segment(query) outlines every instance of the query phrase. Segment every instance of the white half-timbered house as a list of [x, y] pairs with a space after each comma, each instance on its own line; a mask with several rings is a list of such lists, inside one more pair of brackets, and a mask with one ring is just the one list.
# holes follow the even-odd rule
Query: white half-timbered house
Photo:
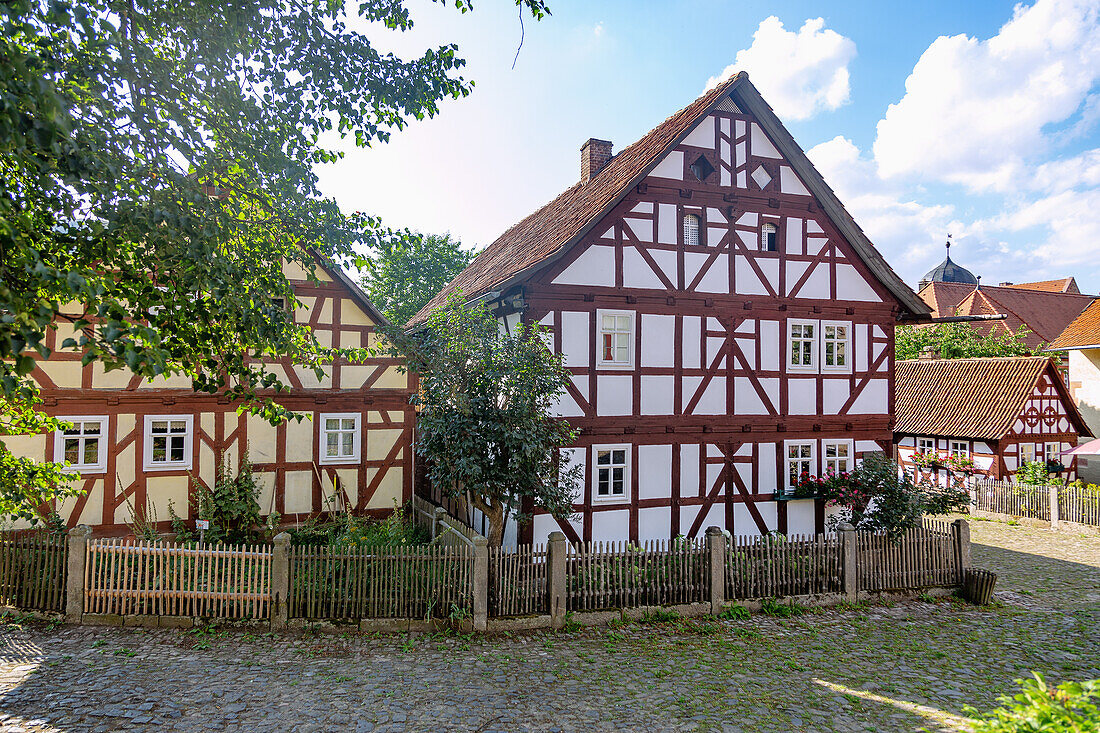
[[537, 322], [549, 329], [551, 342], [573, 375], [559, 412], [582, 431], [579, 441], [562, 453], [584, 466], [585, 480], [573, 520], [561, 523], [533, 506], [534, 520], [520, 530], [520, 541], [540, 541], [560, 527], [571, 540], [643, 540], [697, 535], [712, 524], [739, 534], [823, 531], [825, 508], [820, 500], [785, 500], [784, 492], [801, 472], [845, 471], [867, 451], [890, 451], [892, 438], [893, 334], [897, 320], [925, 318], [930, 310], [890, 269], [753, 86], [742, 73], [711, 90], [615, 156], [610, 142], [591, 139], [581, 149], [581, 180], [498, 238], [412, 321], [415, 325], [454, 291], [490, 302], [505, 323]]
[[[1062, 465], [1058, 478], [1076, 479], [1076, 456], [1065, 459], [1059, 454], [1075, 446], [1079, 437], [1091, 434], [1057, 367], [1048, 356], [1021, 357], [907, 360], [898, 362], [896, 380], [896, 414], [895, 435], [898, 463], [916, 478], [945, 485], [965, 481], [965, 473], [950, 468], [948, 456], [973, 460], [973, 477], [1009, 480], [1023, 465], [1036, 461]], [[930, 464], [927, 459], [934, 454], [944, 459]]]

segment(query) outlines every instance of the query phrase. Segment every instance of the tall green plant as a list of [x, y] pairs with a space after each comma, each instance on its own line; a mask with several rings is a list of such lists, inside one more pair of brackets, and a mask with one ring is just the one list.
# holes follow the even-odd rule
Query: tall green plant
[[560, 356], [548, 350], [540, 327], [520, 324], [507, 331], [483, 304], [466, 307], [458, 293], [431, 316], [423, 327], [406, 337], [397, 329], [389, 329], [389, 335], [409, 356], [409, 367], [420, 373], [420, 391], [412, 398], [418, 409], [417, 450], [426, 460], [429, 479], [447, 495], [464, 495], [489, 518], [489, 544], [500, 547], [508, 513], [525, 520], [519, 512], [527, 499], [558, 517], [569, 516], [580, 475], [580, 466], [564, 466], [558, 450], [575, 442], [578, 432], [552, 412], [571, 380]]
[[196, 517], [210, 522], [210, 527], [205, 537], [212, 542], [242, 543], [254, 539], [255, 530], [261, 522], [259, 499], [260, 488], [248, 459], [243, 457], [238, 473], [233, 475], [227, 463], [220, 467], [213, 485], [208, 487], [195, 480], [194, 505]]

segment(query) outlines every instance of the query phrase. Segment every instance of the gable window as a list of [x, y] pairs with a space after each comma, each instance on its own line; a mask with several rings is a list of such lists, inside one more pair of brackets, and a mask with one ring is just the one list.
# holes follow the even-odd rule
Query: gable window
[[846, 323], [832, 323], [826, 322], [821, 325], [822, 333], [822, 339], [823, 369], [839, 371], [847, 371], [849, 367], [850, 335], [850, 325]]
[[629, 479], [629, 446], [595, 446], [596, 466], [596, 474], [595, 499], [613, 499], [625, 497], [627, 483]]
[[55, 432], [55, 460], [68, 462], [68, 471], [78, 471], [87, 473], [104, 472], [106, 468], [106, 445], [108, 419], [105, 415], [95, 417], [64, 417], [59, 419], [64, 422], [70, 423], [73, 427]]
[[146, 416], [144, 424], [144, 468], [150, 470], [190, 469], [192, 461], [193, 429], [193, 416], [159, 415], [161, 416]]
[[852, 470], [853, 447], [851, 441], [823, 441], [823, 450], [824, 472], [835, 474], [847, 473]]
[[952, 440], [949, 444], [949, 452], [951, 456], [958, 457], [969, 457], [969, 446], [967, 441], [960, 441]]
[[817, 364], [817, 323], [812, 321], [788, 320], [788, 339], [789, 343], [788, 356], [788, 368], [801, 371], [809, 371], [815, 369]]
[[917, 453], [929, 453], [935, 451], [935, 439], [931, 438], [917, 438]]
[[770, 252], [776, 252], [778, 245], [778, 227], [772, 223], [765, 223], [761, 226], [760, 233], [760, 247], [761, 251]]
[[340, 463], [357, 462], [360, 457], [361, 431], [361, 417], [359, 413], [321, 413], [320, 418], [320, 463]]
[[700, 228], [701, 224], [700, 217], [694, 214], [685, 214], [683, 218], [683, 238], [685, 246], [698, 246], [700, 243]]
[[700, 181], [705, 181], [715, 170], [714, 166], [703, 155], [699, 155], [695, 162], [690, 165], [690, 169], [694, 176]]
[[627, 368], [633, 366], [634, 344], [634, 312], [599, 310], [597, 314], [599, 326], [598, 365], [602, 367]]
[[1021, 443], [1018, 448], [1019, 458], [1019, 462], [1021, 467], [1036, 460], [1035, 444], [1031, 443]]
[[786, 488], [792, 490], [797, 486], [800, 479], [803, 475], [811, 475], [815, 473], [815, 444], [812, 440], [805, 442], [786, 442]]

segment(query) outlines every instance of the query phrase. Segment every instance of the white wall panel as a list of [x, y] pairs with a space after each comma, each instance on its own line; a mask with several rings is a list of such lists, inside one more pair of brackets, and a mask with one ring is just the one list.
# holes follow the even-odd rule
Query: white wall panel
[[673, 446], [669, 445], [642, 445], [638, 447], [639, 453], [637, 470], [639, 489], [639, 499], [662, 498], [669, 498], [671, 494], [671, 466]]
[[572, 367], [587, 367], [589, 363], [589, 356], [591, 347], [589, 331], [591, 314], [585, 312], [563, 311], [561, 319], [562, 339], [562, 345], [565, 366]]
[[592, 245], [579, 255], [576, 260], [554, 279], [554, 284], [604, 286], [611, 287], [615, 286], [615, 247], [604, 245]]
[[675, 316], [669, 315], [642, 314], [640, 318], [641, 336], [641, 367], [674, 367], [674, 356]]
[[674, 414], [675, 377], [671, 375], [641, 375], [640, 413], [644, 415], [670, 415]]
[[627, 374], [621, 375], [597, 375], [597, 415], [602, 416], [616, 416], [631, 415], [633, 411], [632, 377]]

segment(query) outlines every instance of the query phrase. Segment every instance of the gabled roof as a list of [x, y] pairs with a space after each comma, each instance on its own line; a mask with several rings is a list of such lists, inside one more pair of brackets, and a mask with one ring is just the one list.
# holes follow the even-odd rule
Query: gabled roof
[[1091, 347], [1100, 346], [1100, 299], [1093, 301], [1077, 318], [1073, 320], [1057, 338], [1050, 345], [1046, 351], [1060, 351]]
[[988, 440], [1000, 439], [1007, 433], [1021, 412], [1043, 374], [1048, 375], [1061, 397], [1070, 421], [1080, 435], [1091, 435], [1060, 374], [1049, 357], [1016, 357], [897, 361], [895, 376], [895, 433], [911, 435], [935, 435]]
[[868, 268], [897, 299], [905, 311], [920, 319], [927, 316], [929, 309], [892, 270], [853, 219], [742, 71], [701, 96], [619, 153], [586, 185], [576, 182], [563, 193], [503, 233], [408, 323], [415, 326], [457, 289], [470, 299], [511, 286], [561, 257], [629, 193], [669, 151], [679, 144], [699, 121], [730, 96], [740, 108], [753, 116]]
[[1076, 283], [1074, 277], [1068, 277], [1059, 279], [1024, 283], [1013, 283], [1003, 286], [1018, 289], [1078, 294], [1081, 292]]
[[994, 329], [1016, 331], [1024, 325], [1032, 332], [1024, 341], [1032, 348], [1052, 342], [1080, 312], [1093, 301], [1093, 296], [1067, 292], [1032, 290], [999, 286], [982, 286], [976, 290], [974, 286], [953, 283], [933, 282], [921, 289], [919, 295], [932, 309], [932, 318], [962, 315], [1006, 314], [1006, 320], [971, 324], [975, 328], [987, 334]]
[[358, 304], [377, 326], [389, 325], [389, 321], [377, 308], [358, 284], [340, 267], [328, 259], [314, 253], [314, 260], [320, 268], [336, 282], [344, 286], [354, 301]]

